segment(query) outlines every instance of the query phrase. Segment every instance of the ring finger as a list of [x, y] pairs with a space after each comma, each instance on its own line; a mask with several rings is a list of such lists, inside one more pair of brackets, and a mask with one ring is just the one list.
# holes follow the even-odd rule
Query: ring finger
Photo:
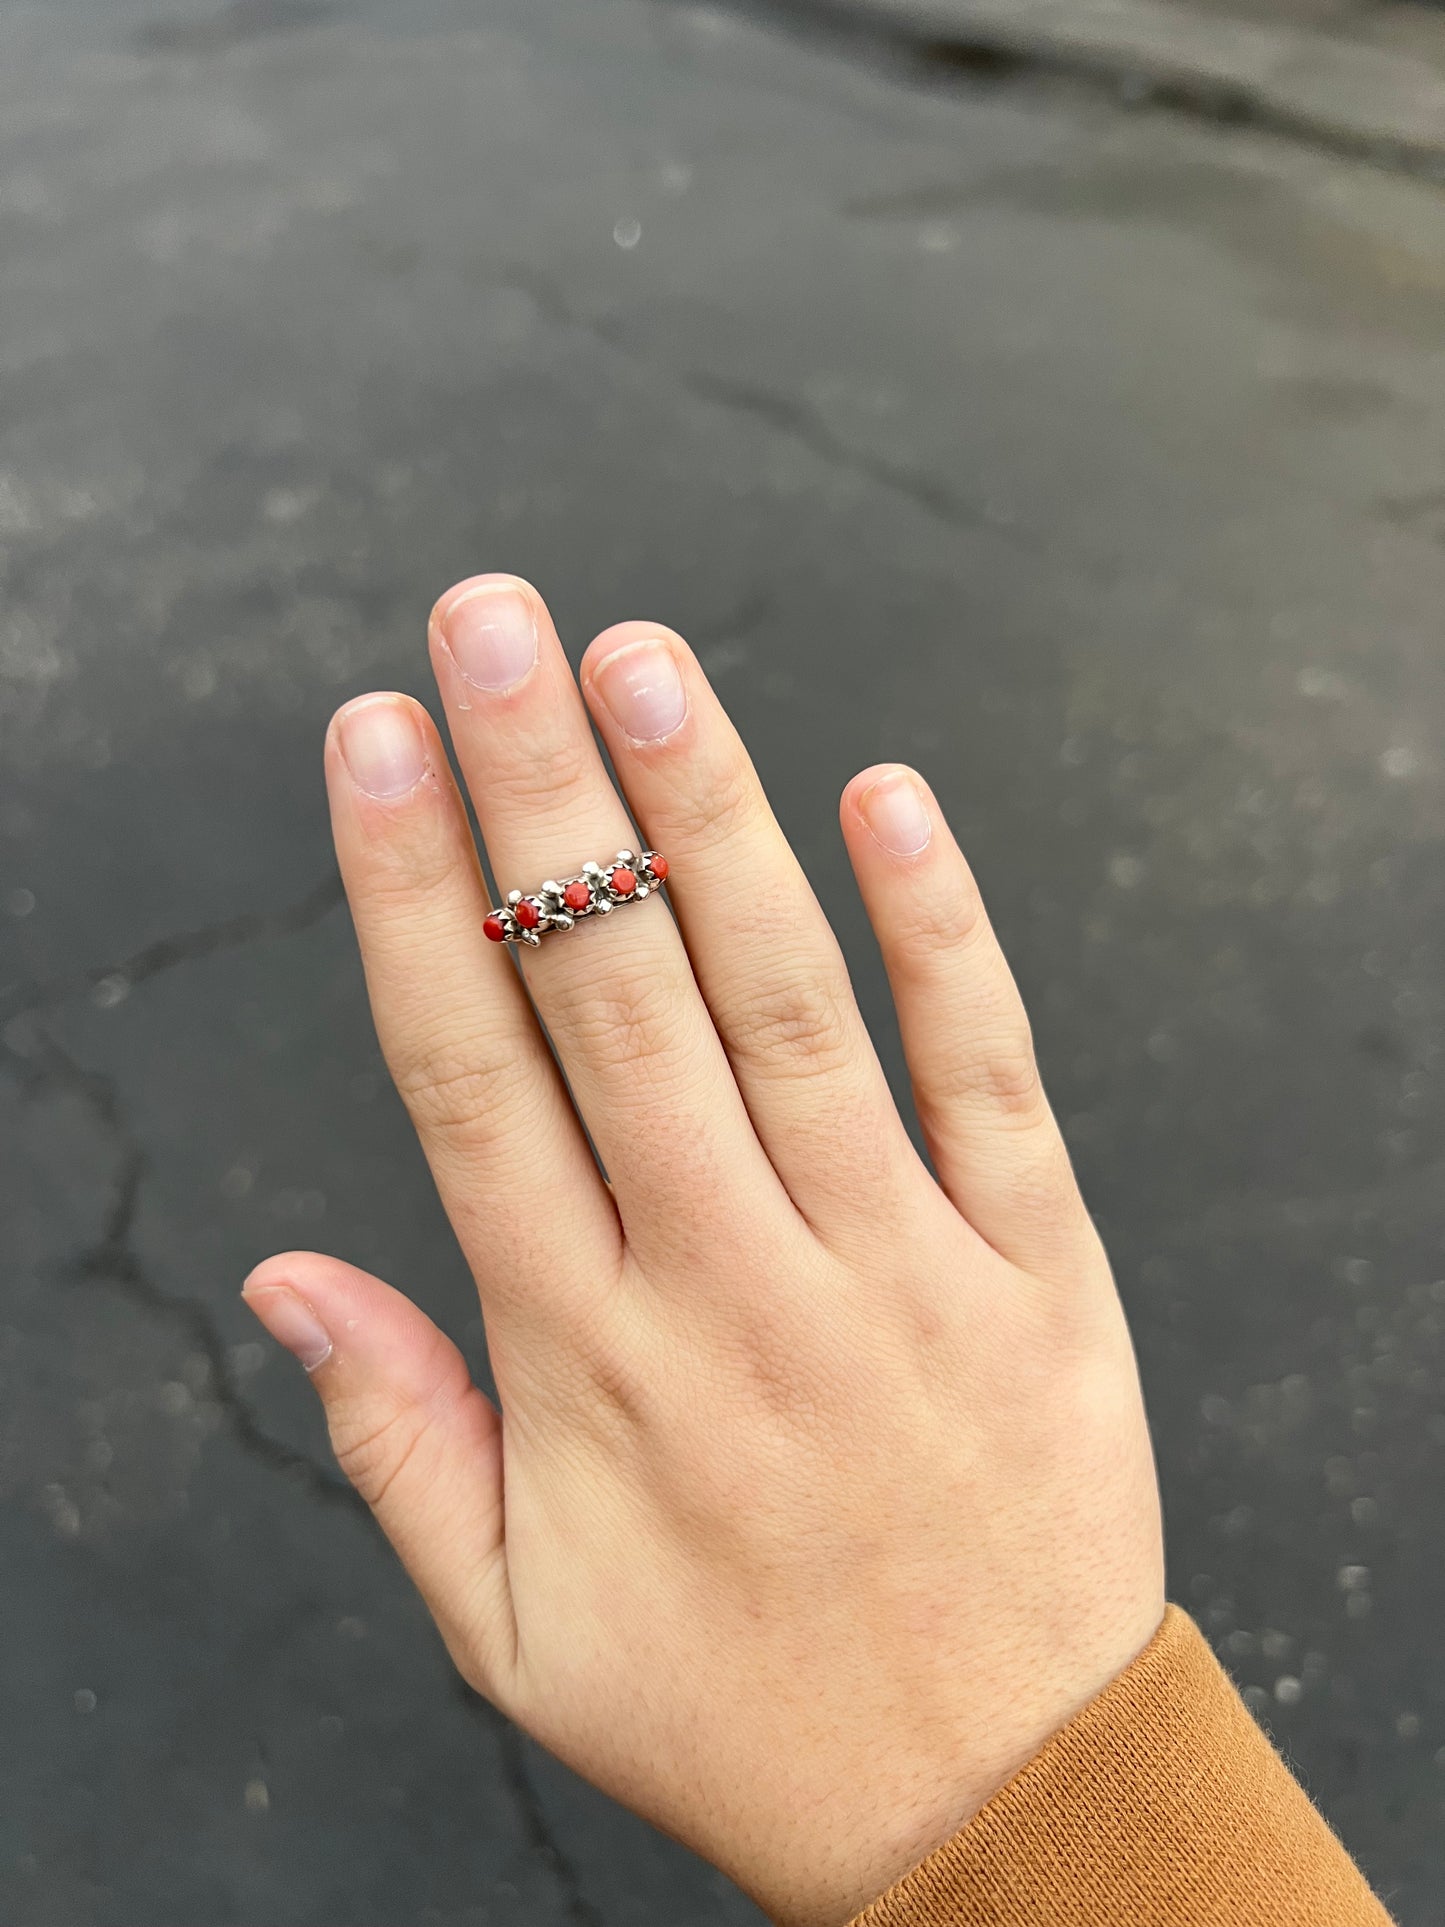
[[889, 1191], [914, 1183], [919, 1168], [853, 995], [846, 964], [821, 906], [778, 824], [745, 747], [683, 639], [644, 624], [623, 624], [597, 638], [584, 656], [581, 683], [638, 819], [677, 863], [676, 907], [694, 970], [764, 1148], [795, 1203], [820, 1235], [855, 1243], [861, 1226], [889, 1219]]

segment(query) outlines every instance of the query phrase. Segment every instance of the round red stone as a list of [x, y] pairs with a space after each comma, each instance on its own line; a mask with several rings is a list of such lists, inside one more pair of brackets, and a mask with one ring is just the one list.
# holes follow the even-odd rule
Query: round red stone
[[580, 911], [586, 908], [590, 901], [590, 891], [586, 882], [574, 881], [566, 886], [563, 893], [563, 901], [571, 911]]
[[541, 913], [536, 904], [527, 899], [523, 899], [514, 907], [514, 915], [519, 926], [526, 930], [534, 929], [541, 920]]
[[483, 928], [485, 936], [491, 941], [499, 943], [505, 941], [506, 931], [502, 918], [495, 914], [490, 914], [484, 921]]
[[609, 881], [614, 894], [625, 897], [633, 894], [637, 886], [636, 876], [630, 868], [623, 866], [618, 866], [611, 872]]
[[669, 866], [667, 858], [659, 853], [654, 853], [649, 860], [649, 867], [654, 877], [660, 882], [665, 881], [669, 871]]

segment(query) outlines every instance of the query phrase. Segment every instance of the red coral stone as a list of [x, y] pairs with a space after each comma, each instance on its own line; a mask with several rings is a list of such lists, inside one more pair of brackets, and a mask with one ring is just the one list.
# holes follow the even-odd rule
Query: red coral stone
[[633, 870], [624, 866], [618, 866], [611, 872], [609, 881], [614, 894], [625, 897], [632, 895], [637, 886], [637, 880]]
[[514, 915], [519, 926], [526, 930], [534, 929], [541, 920], [541, 913], [536, 904], [524, 898], [514, 907]]
[[659, 853], [654, 853], [649, 860], [649, 867], [654, 877], [660, 882], [665, 881], [669, 871], [669, 866], [667, 858]]
[[573, 911], [585, 910], [590, 902], [590, 891], [588, 885], [581, 881], [573, 881], [566, 886], [563, 893], [563, 900], [567, 908]]
[[491, 941], [499, 943], [505, 941], [506, 931], [502, 918], [494, 913], [484, 919], [483, 929], [485, 936]]

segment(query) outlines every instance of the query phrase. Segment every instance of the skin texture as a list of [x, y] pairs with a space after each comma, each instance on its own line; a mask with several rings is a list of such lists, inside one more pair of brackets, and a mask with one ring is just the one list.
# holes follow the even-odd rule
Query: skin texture
[[934, 1177], [908, 1139], [856, 1007], [838, 945], [772, 815], [741, 742], [682, 639], [641, 623], [606, 631], [586, 651], [579, 692], [540, 597], [511, 576], [461, 583], [433, 610], [428, 640], [458, 759], [500, 885], [528, 888], [639, 843], [591, 736], [595, 720], [645, 843], [669, 856], [671, 905], [632, 905], [514, 959], [481, 934], [488, 896], [446, 753], [421, 707], [396, 694], [360, 697], [333, 720], [325, 755], [334, 830], [379, 1034], [481, 1294], [501, 1412], [473, 1386], [457, 1349], [407, 1296], [337, 1260], [301, 1252], [269, 1259], [245, 1283], [246, 1302], [312, 1373], [339, 1460], [406, 1563], [466, 1679], [578, 1772], [719, 1866], [784, 1927], [839, 1927], [954, 1831], [1145, 1646], [1164, 1611], [1156, 1480], [1130, 1343], [1109, 1271], [1038, 1079], [1025, 1014], [964, 860], [921, 777], [896, 765], [865, 770], [843, 792], [841, 826], [891, 982]]

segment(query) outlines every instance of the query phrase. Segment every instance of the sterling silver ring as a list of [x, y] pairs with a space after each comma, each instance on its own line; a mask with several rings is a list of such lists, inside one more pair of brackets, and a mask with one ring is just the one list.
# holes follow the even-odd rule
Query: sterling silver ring
[[629, 850], [621, 850], [609, 866], [588, 862], [577, 875], [558, 881], [549, 878], [534, 895], [511, 890], [504, 905], [490, 910], [483, 924], [484, 933], [492, 942], [519, 942], [536, 946], [548, 932], [570, 930], [580, 918], [608, 914], [621, 905], [641, 901], [664, 884], [670, 869], [666, 858], [658, 851], [644, 851], [639, 857]]

